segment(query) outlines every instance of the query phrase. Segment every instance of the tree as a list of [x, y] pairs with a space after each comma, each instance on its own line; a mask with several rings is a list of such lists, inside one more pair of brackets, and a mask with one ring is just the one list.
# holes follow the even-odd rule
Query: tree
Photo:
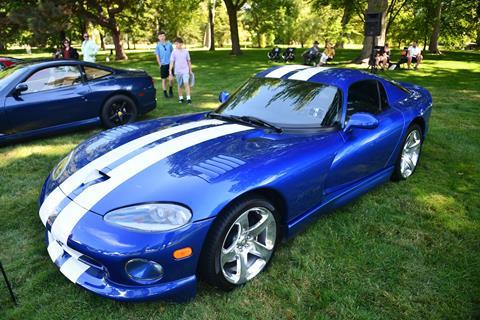
[[241, 55], [242, 53], [240, 47], [240, 42], [238, 28], [238, 17], [237, 13], [245, 4], [247, 0], [224, 0], [227, 9], [227, 13], [229, 18], [230, 31], [232, 46], [231, 54], [236, 55]]
[[355, 63], [360, 63], [368, 61], [368, 59], [371, 53], [372, 49], [375, 44], [374, 42], [379, 43], [384, 43], [385, 41], [386, 28], [387, 24], [385, 18], [388, 7], [388, 0], [368, 0], [368, 4], [367, 13], [381, 13], [381, 21], [382, 19], [380, 36], [376, 37], [366, 36], [364, 37], [363, 46], [360, 56], [355, 59]]
[[208, 3], [208, 18], [209, 36], [208, 43], [209, 51], [215, 51], [215, 14], [217, 2], [217, 0], [209, 0]]
[[440, 33], [441, 18], [442, 6], [442, 2], [441, 0], [437, 0], [435, 4], [434, 17], [433, 28], [432, 32], [430, 36], [429, 47], [429, 52], [434, 53], [439, 53], [438, 45], [438, 41]]
[[122, 13], [125, 14], [130, 11], [131, 12], [140, 11], [142, 8], [143, 2], [132, 0], [85, 0], [87, 1], [76, 0], [76, 6], [77, 12], [86, 19], [96, 24], [101, 26], [110, 31], [115, 48], [115, 60], [124, 60], [128, 58], [124, 51], [123, 46], [119, 21], [122, 17]]

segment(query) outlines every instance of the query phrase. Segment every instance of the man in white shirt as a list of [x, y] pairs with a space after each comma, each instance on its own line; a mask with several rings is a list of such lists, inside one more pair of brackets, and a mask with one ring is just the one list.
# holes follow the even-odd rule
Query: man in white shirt
[[84, 40], [82, 43], [81, 50], [82, 50], [83, 58], [84, 61], [91, 62], [95, 63], [96, 59], [96, 53], [98, 52], [99, 48], [93, 40], [89, 39], [89, 35], [85, 32], [83, 36]]
[[416, 63], [414, 69], [417, 69], [418, 66], [421, 62], [423, 58], [423, 56], [421, 54], [421, 49], [418, 47], [416, 42], [413, 42], [411, 46], [408, 49], [407, 57], [407, 61], [408, 69], [410, 69], [410, 66], [412, 62]]

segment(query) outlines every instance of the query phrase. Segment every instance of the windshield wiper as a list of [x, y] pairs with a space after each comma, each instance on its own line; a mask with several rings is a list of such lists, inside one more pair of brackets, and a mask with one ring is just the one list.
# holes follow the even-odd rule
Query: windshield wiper
[[283, 129], [266, 121], [259, 118], [257, 118], [253, 116], [241, 116], [239, 118], [248, 123], [249, 123], [260, 126], [266, 127], [272, 129], [277, 132], [280, 133], [284, 130]]
[[207, 116], [207, 117], [212, 118], [223, 120], [236, 122], [257, 126], [266, 127], [272, 129], [277, 132], [280, 133], [284, 130], [283, 129], [279, 127], [269, 123], [261, 119], [251, 116], [241, 116], [229, 115], [212, 112], [210, 112]]

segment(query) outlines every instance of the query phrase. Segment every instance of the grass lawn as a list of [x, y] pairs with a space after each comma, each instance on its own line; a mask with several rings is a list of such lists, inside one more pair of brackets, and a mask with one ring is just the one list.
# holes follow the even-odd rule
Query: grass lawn
[[[61, 274], [48, 257], [44, 242], [44, 228], [38, 216], [37, 198], [44, 179], [55, 164], [82, 140], [98, 132], [100, 128], [76, 132], [0, 148], [0, 257], [10, 277], [19, 300], [19, 306], [15, 308], [10, 304], [7, 291], [0, 278], [0, 319], [212, 319], [398, 319], [471, 319], [480, 318], [480, 74], [480, 53], [447, 52], [440, 56], [427, 55], [425, 62], [418, 71], [386, 71], [383, 75], [425, 86], [432, 93], [434, 104], [430, 129], [417, 172], [406, 182], [385, 184], [349, 205], [320, 219], [295, 238], [280, 246], [271, 267], [256, 280], [231, 293], [221, 292], [200, 282], [196, 299], [187, 304], [173, 304], [160, 301], [147, 303], [119, 303], [98, 297], [74, 285]], [[242, 57], [230, 57], [226, 51], [209, 52], [195, 51], [191, 54], [197, 81], [192, 96], [193, 106], [179, 105], [175, 99], [164, 100], [158, 91], [158, 108], [144, 118], [150, 118], [215, 108], [218, 94], [223, 89], [232, 91], [254, 73], [271, 65], [266, 60], [266, 50], [246, 50]], [[111, 64], [120, 67], [142, 68], [154, 76], [160, 89], [159, 74], [154, 57], [150, 52], [129, 53], [130, 61]], [[359, 53], [354, 50], [339, 50], [334, 64], [346, 63]]]

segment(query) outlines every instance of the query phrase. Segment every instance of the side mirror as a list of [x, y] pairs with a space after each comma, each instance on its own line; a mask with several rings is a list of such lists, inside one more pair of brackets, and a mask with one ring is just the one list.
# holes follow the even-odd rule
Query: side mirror
[[373, 129], [377, 127], [378, 127], [378, 120], [374, 115], [367, 113], [360, 112], [352, 115], [348, 121], [346, 126], [344, 130], [344, 132], [349, 132], [352, 128]]
[[226, 91], [222, 91], [219, 95], [219, 102], [222, 103], [226, 102], [230, 97], [230, 93]]
[[28, 85], [24, 83], [22, 83], [18, 84], [15, 88], [15, 90], [14, 93], [16, 94], [20, 94], [20, 93], [28, 90]]

